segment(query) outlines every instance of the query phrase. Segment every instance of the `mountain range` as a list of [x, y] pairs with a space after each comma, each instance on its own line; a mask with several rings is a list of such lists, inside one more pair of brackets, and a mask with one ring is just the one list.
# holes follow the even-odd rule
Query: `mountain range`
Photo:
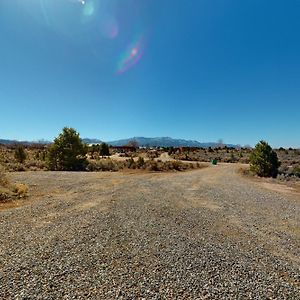
[[[204, 142], [202, 143], [198, 141], [194, 140], [176, 139], [168, 137], [157, 137], [153, 138], [139, 137], [133, 137], [133, 138], [117, 140], [108, 142], [108, 144], [112, 145], [113, 146], [118, 146], [127, 145], [130, 141], [134, 141], [133, 140], [137, 142], [139, 146], [144, 147], [205, 147], [215, 147], [219, 145], [218, 143], [214, 142]], [[229, 147], [234, 147], [237, 145], [226, 145]]]
[[[168, 137], [156, 137], [152, 138], [142, 137], [134, 137], [130, 138], [106, 142], [110, 145], [115, 146], [121, 146], [128, 145], [130, 141], [136, 141], [140, 147], [201, 147], [205, 148], [210, 147], [215, 147], [219, 145], [219, 143], [213, 142], [201, 142], [194, 140], [176, 139]], [[0, 139], [0, 144], [4, 144], [7, 145], [19, 143], [24, 144], [31, 144], [36, 143], [43, 144], [47, 144], [52, 143], [46, 140], [36, 141], [20, 141], [4, 139]], [[100, 139], [86, 138], [82, 138], [83, 142], [90, 144], [99, 144], [102, 142]], [[230, 144], [226, 144], [226, 146], [231, 147], [236, 147], [237, 145]]]

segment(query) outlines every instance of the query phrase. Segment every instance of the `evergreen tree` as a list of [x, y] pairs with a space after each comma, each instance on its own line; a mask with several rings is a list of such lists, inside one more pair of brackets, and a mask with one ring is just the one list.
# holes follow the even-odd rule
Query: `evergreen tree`
[[75, 171], [84, 170], [87, 164], [86, 155], [87, 151], [87, 147], [82, 141], [79, 135], [75, 129], [71, 128], [65, 127], [62, 132], [54, 141], [54, 142], [49, 149], [47, 157], [48, 165], [51, 170], [62, 170]]
[[250, 155], [250, 170], [252, 171], [259, 176], [264, 177], [276, 177], [278, 173], [278, 169], [280, 165], [276, 152], [272, 150], [271, 146], [266, 142], [264, 141], [260, 141], [255, 147], [255, 148]]
[[103, 142], [103, 143], [100, 144], [99, 150], [99, 154], [102, 156], [108, 156], [110, 155], [109, 151], [109, 147], [108, 144], [107, 144]]

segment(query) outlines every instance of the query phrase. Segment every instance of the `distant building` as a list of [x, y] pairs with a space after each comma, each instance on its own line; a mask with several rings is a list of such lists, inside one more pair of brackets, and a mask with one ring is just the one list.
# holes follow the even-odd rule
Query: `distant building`
[[134, 152], [138, 149], [136, 147], [130, 146], [111, 146], [110, 149], [120, 153], [130, 152]]
[[199, 147], [179, 147], [180, 152], [191, 151], [196, 151], [200, 149]]

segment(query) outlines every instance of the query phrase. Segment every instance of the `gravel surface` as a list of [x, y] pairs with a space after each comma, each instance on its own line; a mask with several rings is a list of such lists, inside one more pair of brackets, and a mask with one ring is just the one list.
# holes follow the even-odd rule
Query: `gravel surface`
[[14, 180], [27, 183], [30, 187], [31, 195], [27, 205], [0, 210], [0, 299], [300, 299], [300, 194], [289, 190], [272, 190], [259, 183], [240, 176], [236, 171], [239, 166], [226, 164], [200, 170], [181, 173], [158, 174], [34, 172], [18, 173], [11, 175]]

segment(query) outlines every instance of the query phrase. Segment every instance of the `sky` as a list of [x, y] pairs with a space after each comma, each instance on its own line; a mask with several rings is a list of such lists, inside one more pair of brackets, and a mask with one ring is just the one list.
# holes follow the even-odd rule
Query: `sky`
[[263, 138], [275, 147], [300, 147], [300, 1], [254, 0], [13, 0], [0, 0], [0, 139], [35, 140], [51, 140], [59, 134], [64, 126], [74, 127], [82, 137], [96, 138], [107, 141], [136, 136], [155, 137], [165, 136], [209, 142], [221, 139], [226, 143], [254, 145]]

